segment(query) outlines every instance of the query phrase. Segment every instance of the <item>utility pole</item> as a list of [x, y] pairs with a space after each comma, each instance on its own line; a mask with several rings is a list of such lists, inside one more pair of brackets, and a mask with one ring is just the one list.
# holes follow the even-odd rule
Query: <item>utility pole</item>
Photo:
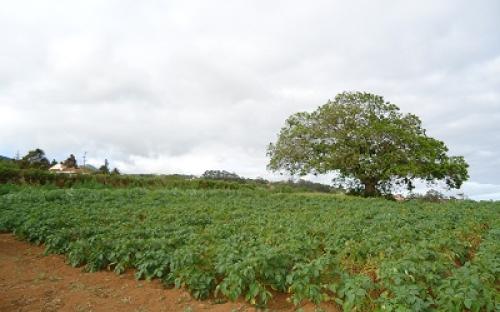
[[83, 168], [85, 169], [86, 160], [86, 156], [87, 152], [85, 150], [83, 157]]

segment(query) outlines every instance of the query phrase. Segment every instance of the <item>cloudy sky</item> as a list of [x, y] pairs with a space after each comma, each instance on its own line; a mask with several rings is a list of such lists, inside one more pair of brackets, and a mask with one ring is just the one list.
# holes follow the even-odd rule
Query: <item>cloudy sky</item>
[[89, 163], [101, 164], [105, 158], [125, 172], [201, 174], [205, 169], [226, 169], [247, 177], [273, 177], [266, 169], [266, 147], [277, 135], [287, 116], [298, 111], [311, 111], [340, 92], [357, 90], [378, 93], [405, 111], [420, 115], [429, 135], [444, 141], [453, 155], [464, 155], [470, 166], [471, 180], [463, 186], [466, 194], [477, 199], [500, 199], [500, 1], [495, 1], [219, 1], [18, 1], [0, 1], [0, 155], [13, 156], [18, 150], [22, 155], [35, 146], [44, 149], [48, 157], [62, 160], [71, 152], [80, 159], [87, 150]]

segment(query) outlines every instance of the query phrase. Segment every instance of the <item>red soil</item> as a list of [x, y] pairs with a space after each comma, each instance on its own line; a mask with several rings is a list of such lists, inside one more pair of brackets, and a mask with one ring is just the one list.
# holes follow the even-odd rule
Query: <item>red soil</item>
[[[203, 301], [198, 301], [192, 298], [186, 291], [177, 289], [165, 289], [159, 281], [136, 281], [132, 272], [119, 275], [106, 271], [91, 273], [87, 273], [77, 268], [73, 268], [65, 263], [64, 256], [58, 255], [51, 255], [45, 256], [43, 247], [31, 245], [17, 240], [10, 234], [0, 234], [0, 311], [142, 311], [215, 311], [219, 312], [240, 311], [255, 311], [256, 309], [243, 301], [218, 303], [209, 300]], [[269, 305], [269, 311], [295, 311], [294, 306], [287, 302], [284, 294], [277, 294]], [[302, 305], [303, 311], [315, 311], [315, 306], [310, 304]], [[322, 306], [323, 311], [337, 311], [334, 306], [328, 305]]]

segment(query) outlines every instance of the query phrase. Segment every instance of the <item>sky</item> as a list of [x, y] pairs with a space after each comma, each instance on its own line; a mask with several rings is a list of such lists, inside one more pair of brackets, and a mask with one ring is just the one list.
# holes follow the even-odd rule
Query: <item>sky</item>
[[299, 111], [312, 111], [342, 91], [364, 91], [378, 94], [401, 108], [402, 112], [419, 115], [429, 135], [445, 142], [451, 155], [463, 155], [469, 164], [470, 180], [462, 186], [465, 194], [474, 199], [500, 199], [500, 1], [437, 1], [165, 1], [91, 1], [16, 1], [0, 1], [0, 155], [13, 156], [19, 151], [21, 156], [34, 147], [42, 148], [50, 159], [63, 160], [72, 152], [80, 162], [86, 150], [88, 163], [101, 165], [105, 159], [125, 173], [173, 173], [200, 174], [209, 169], [224, 169], [246, 177], [277, 178], [266, 169], [268, 144], [274, 141], [288, 116]]

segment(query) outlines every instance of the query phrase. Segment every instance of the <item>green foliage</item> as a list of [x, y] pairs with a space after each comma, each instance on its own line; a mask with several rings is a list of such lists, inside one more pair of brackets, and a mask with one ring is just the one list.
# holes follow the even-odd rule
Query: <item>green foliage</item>
[[63, 165], [67, 168], [78, 168], [76, 157], [72, 154], [70, 154], [70, 155], [63, 163]]
[[408, 198], [409, 199], [419, 200], [431, 202], [440, 202], [451, 199], [444, 194], [436, 190], [429, 190], [424, 194], [415, 193], [410, 195]]
[[433, 182], [443, 179], [450, 188], [459, 188], [463, 182], [468, 179], [467, 165], [463, 157], [448, 156], [445, 144], [426, 135], [419, 118], [412, 114], [402, 115], [396, 105], [384, 101], [383, 97], [367, 93], [355, 92], [345, 92], [336, 96], [334, 101], [330, 101], [312, 113], [302, 112], [290, 116], [281, 130], [277, 142], [269, 145], [268, 152], [270, 159], [269, 168], [273, 170], [286, 170], [293, 174], [324, 173], [334, 171], [339, 173], [338, 183], [355, 189], [362, 189], [365, 195], [373, 196], [381, 192], [386, 193], [396, 184], [412, 188], [414, 179], [418, 178]]
[[231, 173], [225, 170], [207, 170], [203, 173], [202, 177], [206, 179], [225, 180], [242, 180], [241, 176], [240, 178], [236, 173]]
[[15, 192], [21, 189], [21, 187], [13, 184], [0, 184], [0, 195], [4, 195], [10, 193]]
[[105, 161], [103, 165], [98, 169], [99, 173], [104, 174], [110, 174], [109, 163], [107, 159], [105, 159]]
[[46, 157], [44, 151], [38, 148], [37, 149], [29, 151], [28, 154], [23, 157], [22, 158], [19, 162], [22, 168], [48, 169], [50, 165], [49, 161]]
[[[138, 279], [160, 279], [165, 285], [187, 288], [196, 298], [219, 297], [235, 300], [240, 297], [257, 305], [265, 305], [275, 292], [286, 292], [297, 306], [304, 301], [337, 303], [346, 311], [498, 311], [500, 216], [500, 205], [496, 202], [451, 201], [440, 203], [417, 201], [399, 203], [378, 199], [364, 199], [345, 196], [308, 193], [277, 193], [259, 189], [148, 189], [140, 188], [118, 189], [52, 189], [11, 186], [0, 193], [0, 231], [14, 232], [17, 236], [31, 242], [45, 245], [47, 252], [65, 254], [71, 266], [83, 266], [90, 271], [106, 269], [121, 273], [134, 268]], [[194, 182], [221, 182], [200, 180]]]
[[50, 172], [46, 170], [30, 169], [21, 169], [14, 163], [9, 163], [5, 165], [0, 161], [0, 184], [5, 183], [24, 185], [36, 185], [55, 186], [61, 188], [92, 188], [96, 189], [109, 188], [124, 188], [135, 187], [158, 188], [206, 189], [229, 189], [234, 190], [249, 189], [253, 190], [257, 189], [268, 190], [278, 193], [307, 192], [338, 193], [342, 190], [323, 184], [300, 181], [296, 182], [272, 182], [259, 180], [243, 179], [234, 181], [203, 179], [198, 179], [191, 176], [175, 175], [125, 175], [114, 173], [110, 175], [106, 174], [59, 174]]
[[15, 167], [7, 166], [1, 166], [0, 164], [0, 183], [11, 183], [15, 182], [18, 178], [21, 171], [21, 170]]

